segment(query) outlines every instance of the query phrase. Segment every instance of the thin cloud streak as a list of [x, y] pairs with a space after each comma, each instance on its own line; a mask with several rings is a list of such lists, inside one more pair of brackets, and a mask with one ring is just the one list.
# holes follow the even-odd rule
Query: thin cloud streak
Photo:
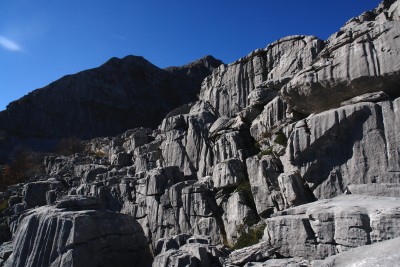
[[3, 36], [0, 36], [0, 46], [1, 46], [5, 49], [11, 51], [22, 51], [21, 47], [15, 42]]

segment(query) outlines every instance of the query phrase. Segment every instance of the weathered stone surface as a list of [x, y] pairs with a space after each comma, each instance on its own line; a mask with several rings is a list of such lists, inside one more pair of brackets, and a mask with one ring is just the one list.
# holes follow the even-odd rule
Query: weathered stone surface
[[22, 200], [26, 203], [27, 207], [31, 207], [43, 206], [47, 204], [49, 204], [46, 198], [46, 193], [51, 190], [65, 190], [65, 188], [63, 184], [55, 179], [50, 179], [46, 181], [40, 181], [36, 182], [28, 183], [24, 186], [23, 196]]
[[240, 234], [238, 229], [241, 227], [257, 220], [257, 215], [253, 211], [250, 206], [249, 200], [246, 197], [243, 192], [234, 192], [227, 200], [227, 201], [222, 203], [222, 208], [224, 211], [222, 218], [228, 244], [234, 245], [236, 241]]
[[357, 96], [349, 100], [345, 101], [341, 103], [341, 106], [350, 105], [365, 102], [378, 102], [391, 99], [390, 98], [390, 96], [388, 96], [385, 92], [381, 91], [377, 92], [376, 92], [364, 94], [363, 95]]
[[314, 197], [307, 185], [299, 174], [295, 173], [289, 175], [282, 173], [278, 178], [279, 186], [281, 190], [281, 194], [284, 200], [285, 208], [290, 208], [288, 207], [296, 206], [310, 202], [316, 199]]
[[184, 177], [177, 166], [173, 167], [169, 167], [154, 169], [148, 172], [148, 176], [146, 178], [146, 196], [156, 195], [160, 195], [164, 194], [165, 190], [172, 185], [183, 181]]
[[369, 184], [351, 184], [347, 186], [347, 192], [351, 193], [352, 194], [359, 194], [368, 195], [379, 196], [400, 197], [400, 184], [395, 183], [397, 184], [376, 183], [373, 183]]
[[397, 198], [365, 196], [361, 195], [345, 195], [333, 199], [323, 200], [293, 208], [274, 214], [272, 218], [266, 219], [267, 226], [265, 230], [263, 239], [269, 243], [271, 247], [276, 248], [278, 253], [285, 257], [304, 257], [310, 259], [321, 259], [352, 248], [391, 239], [400, 236], [400, 206]]
[[276, 90], [269, 88], [268, 89], [262, 88], [257, 88], [250, 93], [248, 97], [249, 101], [249, 104], [253, 106], [256, 105], [264, 106], [266, 104], [276, 97], [278, 93]]
[[100, 165], [96, 164], [85, 164], [83, 165], [78, 165], [74, 166], [74, 175], [77, 177], [81, 177], [81, 179], [83, 183], [87, 183], [94, 182], [96, 179], [97, 175], [106, 173], [109, 169], [109, 166]]
[[[394, 1], [384, 1], [385, 4], [370, 12], [366, 12], [359, 16], [352, 19], [337, 32], [329, 38], [325, 47], [319, 54], [316, 60], [295, 75], [281, 90], [281, 95], [289, 104], [292, 108], [308, 114], [338, 107], [342, 102], [362, 94], [374, 92], [383, 91], [392, 96], [399, 96], [398, 84], [400, 80], [400, 41], [398, 37], [400, 33], [400, 25], [397, 15], [388, 16], [388, 10], [397, 10], [398, 3]], [[389, 7], [391, 3], [395, 3], [393, 8]]]
[[157, 256], [155, 258], [152, 265], [154, 267], [167, 267], [171, 266], [182, 267], [202, 267], [201, 263], [198, 258], [184, 251], [178, 250], [170, 250]]
[[314, 115], [297, 124], [288, 141], [287, 158], [282, 161], [285, 166], [285, 172], [299, 171], [304, 180], [308, 183], [314, 194], [318, 199], [332, 197], [343, 193], [349, 184], [392, 183], [400, 183], [400, 156], [399, 152], [400, 142], [399, 136], [400, 114], [400, 98], [395, 100], [377, 103], [362, 103], [348, 106]]
[[111, 159], [111, 164], [114, 165], [121, 167], [123, 167], [128, 166], [132, 164], [132, 155], [125, 152], [120, 152], [122, 153], [118, 153], [113, 157]]
[[236, 250], [232, 252], [229, 256], [228, 261], [228, 263], [239, 266], [241, 266], [247, 263], [255, 261], [260, 261], [265, 260], [274, 255], [275, 249], [267, 242], [263, 241], [255, 245]]
[[231, 159], [219, 163], [214, 166], [212, 179], [215, 188], [233, 187], [238, 185], [241, 182], [245, 180], [245, 170], [243, 162], [237, 159]]
[[256, 141], [260, 141], [265, 135], [272, 132], [272, 130], [283, 124], [289, 120], [288, 113], [287, 115], [288, 108], [287, 104], [279, 97], [275, 97], [272, 101], [265, 105], [263, 110], [259, 116], [253, 121], [250, 130], [251, 134]]
[[278, 180], [279, 174], [283, 171], [283, 167], [278, 159], [271, 156], [264, 156], [260, 159], [256, 156], [247, 158], [246, 163], [252, 193], [258, 214], [263, 217], [268, 215], [275, 211], [281, 210], [284, 206], [284, 200], [281, 194]]
[[[212, 152], [208, 138], [208, 130], [216, 119], [215, 113], [212, 107], [206, 102], [199, 101], [191, 107], [189, 114], [165, 118], [160, 127], [162, 141], [161, 148], [164, 166], [179, 166], [186, 176], [201, 177], [209, 175], [211, 171], [212, 157]], [[176, 124], [177, 119], [180, 123]]]
[[312, 36], [290, 36], [281, 39], [271, 44], [264, 49], [259, 49], [229, 65], [222, 65], [203, 81], [200, 96], [201, 100], [209, 101], [217, 110], [220, 116], [226, 116], [230, 117], [234, 115], [250, 104], [249, 95], [253, 90], [258, 89], [262, 92], [266, 88], [279, 89], [294, 75], [304, 67], [309, 65], [323, 47], [324, 42]]
[[162, 159], [162, 152], [160, 148], [161, 141], [160, 140], [156, 140], [154, 141], [149, 143], [145, 145], [138, 147], [134, 150], [135, 166], [135, 171], [138, 175], [138, 173], [143, 173], [147, 171], [157, 167], [158, 166], [157, 162]]
[[248, 263], [243, 267], [299, 267], [310, 266], [311, 264], [306, 260], [288, 258], [290, 259], [271, 259], [264, 262], [252, 262]]
[[[14, 251], [3, 266], [19, 266], [99, 266], [105, 263], [117, 266], [145, 266], [151, 263], [151, 259], [147, 245], [147, 240], [140, 226], [134, 219], [127, 215], [97, 210], [85, 210], [87, 202], [93, 201], [82, 199], [72, 201], [67, 199], [58, 203], [60, 208], [46, 206], [29, 211], [20, 218], [18, 229], [13, 238]], [[75, 211], [69, 208], [79, 206], [79, 211]], [[66, 204], [73, 201], [74, 205]]]
[[168, 240], [169, 245], [172, 242], [176, 248], [171, 248], [164, 251], [160, 254], [155, 257], [153, 264], [154, 267], [165, 266], [190, 266], [213, 267], [222, 266], [220, 260], [221, 257], [227, 258], [228, 254], [223, 247], [214, 246], [209, 244], [210, 238], [209, 237], [195, 236], [188, 238], [186, 244], [178, 244], [179, 240], [175, 240], [180, 236], [176, 236]]
[[369, 267], [384, 266], [399, 266], [400, 260], [399, 245], [400, 247], [400, 238], [396, 238], [392, 240], [389, 240], [374, 244], [357, 248], [352, 249], [348, 251], [329, 257], [322, 261], [314, 261], [311, 265], [316, 267], [355, 266]]

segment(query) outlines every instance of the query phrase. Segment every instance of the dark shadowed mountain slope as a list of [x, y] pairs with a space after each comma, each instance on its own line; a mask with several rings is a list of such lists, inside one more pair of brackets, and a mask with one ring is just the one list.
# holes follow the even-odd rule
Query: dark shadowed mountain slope
[[89, 138], [99, 136], [114, 135], [128, 129], [140, 126], [151, 127], [157, 126], [168, 112], [175, 107], [194, 100], [200, 89], [201, 81], [223, 62], [208, 56], [182, 67], [171, 67], [164, 70], [153, 65], [142, 57], [128, 56], [122, 59], [112, 58], [100, 67], [80, 72], [76, 74], [66, 76], [9, 104], [6, 110], [0, 113], [0, 129], [8, 131], [12, 135], [23, 137], [58, 138], [63, 137], [70, 137]]

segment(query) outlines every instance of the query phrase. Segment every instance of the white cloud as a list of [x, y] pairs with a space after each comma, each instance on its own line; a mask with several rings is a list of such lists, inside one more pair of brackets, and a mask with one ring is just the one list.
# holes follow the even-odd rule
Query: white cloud
[[3, 36], [0, 36], [0, 46], [1, 46], [6, 49], [12, 51], [22, 51], [21, 47], [15, 42]]

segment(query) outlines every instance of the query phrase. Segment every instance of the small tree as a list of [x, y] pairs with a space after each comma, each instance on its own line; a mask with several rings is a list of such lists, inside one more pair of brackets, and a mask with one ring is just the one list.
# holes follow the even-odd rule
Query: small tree
[[4, 166], [0, 172], [0, 191], [4, 191], [9, 185], [15, 184], [26, 181], [30, 178], [44, 173], [43, 159], [43, 155], [30, 151], [24, 150], [20, 148], [14, 152], [11, 163]]

